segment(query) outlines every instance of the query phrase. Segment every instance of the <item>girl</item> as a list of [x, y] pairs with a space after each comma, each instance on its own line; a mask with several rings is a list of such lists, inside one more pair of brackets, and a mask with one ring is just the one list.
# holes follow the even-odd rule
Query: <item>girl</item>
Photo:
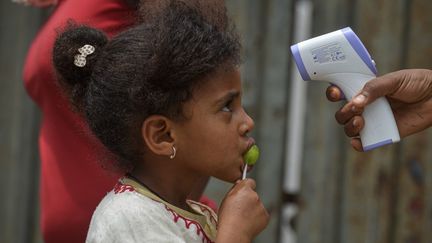
[[[173, 1], [150, 21], [127, 30], [109, 41], [101, 31], [83, 26], [70, 25], [56, 40], [53, 52], [53, 60], [62, 87], [70, 98], [76, 110], [83, 114], [93, 132], [112, 153], [119, 165], [128, 172], [105, 197], [94, 212], [87, 237], [87, 242], [249, 242], [267, 225], [268, 215], [255, 191], [254, 180], [237, 181], [241, 176], [244, 162], [243, 155], [255, 142], [247, 134], [254, 128], [253, 120], [246, 114], [241, 105], [241, 82], [238, 68], [240, 47], [237, 37], [232, 31], [209, 22], [193, 9], [181, 3]], [[209, 208], [201, 204], [187, 199], [196, 183], [209, 175], [235, 184], [226, 196], [217, 215]]]

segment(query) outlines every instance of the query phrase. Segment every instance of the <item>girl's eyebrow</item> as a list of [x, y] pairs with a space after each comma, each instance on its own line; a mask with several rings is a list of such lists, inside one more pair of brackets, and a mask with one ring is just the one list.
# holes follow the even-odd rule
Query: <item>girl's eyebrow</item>
[[239, 97], [240, 95], [240, 91], [234, 90], [230, 90], [224, 95], [220, 98], [216, 100], [215, 104], [219, 105], [220, 104], [224, 104], [228, 101]]

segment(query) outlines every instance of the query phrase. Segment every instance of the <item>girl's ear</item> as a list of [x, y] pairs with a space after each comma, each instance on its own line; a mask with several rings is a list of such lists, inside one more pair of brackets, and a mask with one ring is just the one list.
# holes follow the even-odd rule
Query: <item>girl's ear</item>
[[144, 120], [141, 129], [141, 134], [146, 144], [150, 150], [154, 153], [158, 155], [167, 156], [169, 157], [172, 153], [175, 140], [171, 133], [172, 127], [172, 123], [169, 119], [164, 116], [158, 115], [153, 115]]

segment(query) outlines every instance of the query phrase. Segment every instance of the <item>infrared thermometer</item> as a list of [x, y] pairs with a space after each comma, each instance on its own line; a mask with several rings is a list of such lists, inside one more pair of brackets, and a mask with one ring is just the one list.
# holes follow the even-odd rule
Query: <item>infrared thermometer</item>
[[[339, 87], [349, 102], [362, 89], [366, 82], [376, 77], [377, 71], [375, 64], [368, 52], [360, 40], [350, 27], [322, 35], [299, 43], [291, 46], [291, 51], [298, 69], [303, 80], [308, 81], [326, 81]], [[398, 129], [392, 111], [388, 102], [385, 97], [381, 97], [365, 107], [363, 114], [365, 122], [364, 128], [360, 132], [360, 137], [364, 151], [368, 151], [378, 147], [400, 141]]]

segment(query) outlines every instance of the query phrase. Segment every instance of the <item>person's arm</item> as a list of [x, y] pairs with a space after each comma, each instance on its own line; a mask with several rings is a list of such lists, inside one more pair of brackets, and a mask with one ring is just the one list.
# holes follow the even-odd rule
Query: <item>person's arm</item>
[[[432, 70], [424, 69], [407, 69], [386, 74], [371, 80], [364, 87], [353, 99], [336, 112], [335, 117], [339, 124], [344, 125], [344, 129], [347, 136], [352, 137], [351, 144], [353, 148], [359, 151], [363, 151], [358, 135], [364, 126], [364, 121], [362, 114], [365, 107], [380, 97], [386, 96], [393, 111], [401, 138], [408, 136], [426, 129], [432, 125]], [[331, 101], [340, 101], [343, 97], [342, 91], [333, 85], [326, 90], [327, 98]]]
[[243, 243], [249, 243], [265, 228], [269, 221], [269, 216], [261, 201], [260, 200], [258, 195], [255, 190], [256, 185], [254, 180], [250, 179], [245, 179], [237, 182], [225, 197], [221, 205], [218, 216], [218, 230], [216, 240], [217, 243], [226, 243], [230, 242]]

